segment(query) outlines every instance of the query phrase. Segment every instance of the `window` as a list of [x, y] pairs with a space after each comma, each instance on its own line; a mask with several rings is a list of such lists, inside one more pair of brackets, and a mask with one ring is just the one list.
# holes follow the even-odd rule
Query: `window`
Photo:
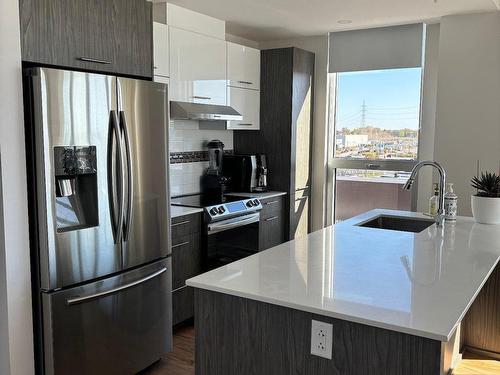
[[337, 93], [335, 113], [335, 158], [382, 160], [417, 160], [420, 110], [421, 68], [408, 68], [362, 72], [338, 73], [336, 85]]
[[422, 68], [416, 67], [355, 72], [330, 73], [330, 131], [332, 135], [332, 147], [331, 164], [333, 168], [334, 186], [335, 221], [343, 220], [374, 208], [383, 208], [409, 210], [412, 205], [412, 193], [402, 192], [401, 187], [409, 177], [409, 172], [418, 159], [420, 120]]

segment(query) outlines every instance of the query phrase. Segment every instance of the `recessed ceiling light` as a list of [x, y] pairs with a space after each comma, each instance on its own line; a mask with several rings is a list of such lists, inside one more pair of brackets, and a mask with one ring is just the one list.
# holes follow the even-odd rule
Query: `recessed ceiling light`
[[352, 20], [344, 19], [336, 21], [340, 24], [351, 24], [352, 22]]

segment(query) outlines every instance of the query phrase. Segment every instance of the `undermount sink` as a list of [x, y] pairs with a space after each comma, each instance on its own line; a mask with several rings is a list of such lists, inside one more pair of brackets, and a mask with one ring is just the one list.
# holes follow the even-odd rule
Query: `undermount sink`
[[429, 227], [436, 222], [433, 220], [427, 219], [413, 218], [398, 216], [380, 215], [368, 221], [356, 224], [357, 226], [389, 230], [409, 232], [418, 233]]

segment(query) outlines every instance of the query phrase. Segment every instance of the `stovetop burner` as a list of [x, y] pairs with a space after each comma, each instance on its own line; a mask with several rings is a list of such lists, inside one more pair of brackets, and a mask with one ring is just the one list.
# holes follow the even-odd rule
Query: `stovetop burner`
[[222, 200], [221, 197], [205, 194], [197, 194], [195, 195], [190, 195], [172, 198], [171, 203], [175, 205], [199, 208], [204, 208], [208, 206], [218, 205], [231, 202], [243, 200], [241, 198], [232, 196], [224, 196]]
[[260, 202], [257, 198], [243, 198], [232, 196], [225, 196], [222, 198], [210, 195], [202, 194], [198, 194], [194, 195], [190, 195], [173, 198], [171, 200], [171, 205], [188, 207], [203, 208], [205, 213], [205, 221], [210, 222], [217, 221], [243, 215], [260, 210], [262, 206]]

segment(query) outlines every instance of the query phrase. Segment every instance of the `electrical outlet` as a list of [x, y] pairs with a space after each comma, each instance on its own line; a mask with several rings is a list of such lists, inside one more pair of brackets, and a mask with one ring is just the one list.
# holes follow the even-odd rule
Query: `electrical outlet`
[[325, 358], [330, 359], [332, 358], [332, 350], [333, 328], [332, 324], [327, 323], [314, 320], [312, 320], [311, 331], [311, 354]]

